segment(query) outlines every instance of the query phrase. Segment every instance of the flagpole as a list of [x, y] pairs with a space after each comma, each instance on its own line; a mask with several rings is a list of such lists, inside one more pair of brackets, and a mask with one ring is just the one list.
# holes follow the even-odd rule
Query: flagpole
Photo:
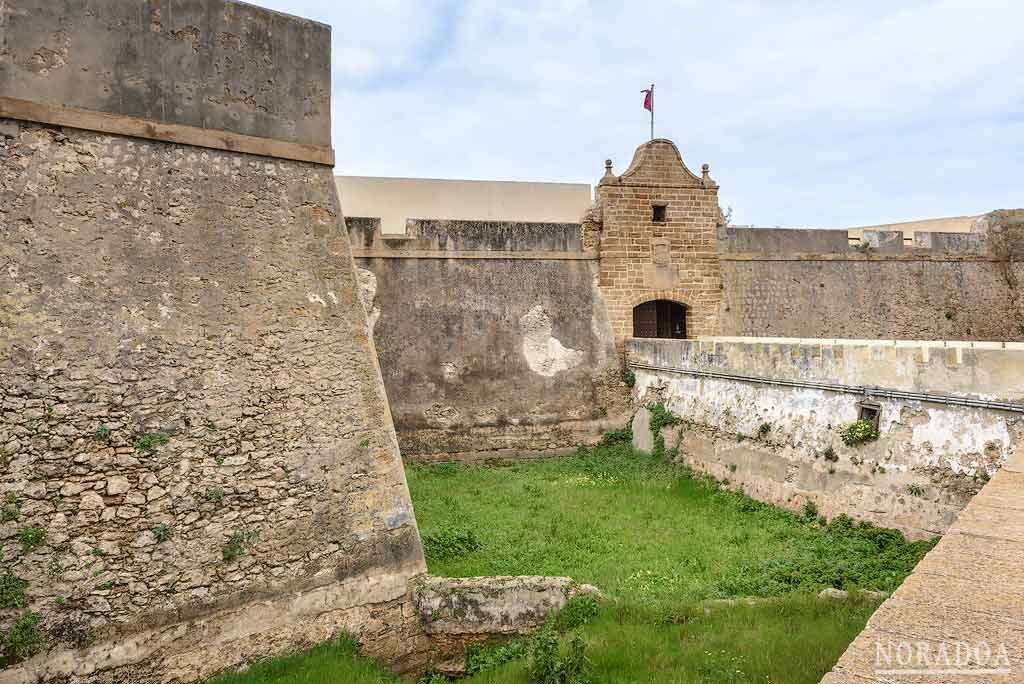
[[650, 135], [650, 139], [653, 140], [654, 134], [654, 82], [651, 85], [651, 100]]

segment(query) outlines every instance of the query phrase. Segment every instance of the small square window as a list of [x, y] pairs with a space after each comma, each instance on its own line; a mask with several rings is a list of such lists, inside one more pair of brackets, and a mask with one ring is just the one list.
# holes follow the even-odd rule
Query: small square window
[[879, 403], [867, 401], [860, 401], [858, 405], [859, 412], [858, 419], [868, 421], [872, 423], [876, 431], [879, 430], [881, 405]]
[[662, 223], [666, 222], [667, 210], [667, 205], [663, 204], [654, 204], [652, 207], [652, 221], [656, 223]]

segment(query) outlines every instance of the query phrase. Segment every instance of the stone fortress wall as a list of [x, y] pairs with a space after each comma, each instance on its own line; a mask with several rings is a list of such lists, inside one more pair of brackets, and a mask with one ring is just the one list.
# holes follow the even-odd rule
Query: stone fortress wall
[[979, 219], [974, 233], [916, 233], [908, 244], [901, 231], [865, 231], [859, 243], [849, 244], [846, 231], [724, 228], [720, 242], [722, 286], [719, 333], [726, 335], [792, 337], [846, 337], [888, 339], [1014, 341], [1024, 340], [1024, 211], [995, 211]]
[[[347, 219], [370, 306], [377, 348], [403, 452], [406, 458], [459, 460], [552, 453], [592, 440], [611, 422], [622, 419], [621, 355], [625, 341], [633, 334], [633, 307], [652, 300], [668, 300], [684, 306], [688, 339], [717, 335], [992, 340], [1024, 340], [1024, 301], [1018, 296], [1024, 239], [1019, 212], [995, 212], [975, 221], [974, 233], [915, 233], [909, 245], [899, 231], [863, 231], [858, 244], [851, 245], [846, 231], [735, 228], [724, 226], [718, 203], [718, 187], [705, 164], [700, 177], [689, 171], [672, 141], [657, 138], [639, 146], [626, 172], [615, 176], [608, 161], [590, 209], [575, 223], [407, 218], [405, 234], [382, 233], [377, 216]], [[610, 339], [620, 364], [608, 353]]]
[[377, 218], [346, 218], [403, 457], [422, 460], [474, 460], [558, 452], [598, 440], [603, 432], [626, 421], [625, 395], [602, 294], [597, 285], [597, 254], [582, 247], [579, 224], [409, 219], [405, 236], [382, 235]]
[[[36, 653], [2, 652], [0, 684], [57, 681], [191, 682], [228, 668], [319, 643], [347, 630], [358, 638], [364, 652], [402, 673], [462, 669], [467, 644], [530, 631], [584, 588], [567, 578], [504, 577], [457, 580], [428, 576], [367, 313], [366, 272], [357, 272], [330, 165], [330, 29], [324, 25], [230, 1], [13, 0], [2, 7], [0, 66], [0, 547], [3, 589], [0, 629], [37, 634]], [[563, 363], [548, 334], [530, 348], [539, 365]], [[586, 361], [599, 367], [600, 340], [591, 343]]]
[[[716, 246], [717, 186], [706, 172], [699, 178], [686, 169], [673, 142], [657, 139], [641, 146], [626, 172], [616, 177], [609, 166], [598, 187], [594, 204], [579, 223], [408, 219], [404, 236], [381, 232], [379, 217], [347, 218], [380, 360], [404, 458], [435, 460], [470, 460], [552, 454], [596, 441], [606, 429], [620, 427], [627, 419], [621, 361], [622, 342], [632, 331], [633, 306], [653, 298], [671, 299], [687, 306], [687, 325], [694, 335], [714, 332], [720, 294]], [[651, 221], [655, 204], [666, 208], [663, 220]]]
[[[382, 235], [372, 216], [344, 222], [331, 172], [329, 28], [231, 1], [8, 0], [0, 14], [0, 371], [1, 549], [4, 581], [24, 587], [25, 599], [0, 609], [0, 628], [34, 613], [48, 640], [46, 652], [0, 671], [0, 684], [75, 677], [89, 681], [185, 681], [351, 630], [369, 653], [407, 672], [461, 653], [461, 642], [528, 628], [579, 589], [566, 579], [509, 578], [469, 585], [427, 577], [397, 443], [417, 458], [485, 457], [571, 448], [625, 421], [621, 352], [692, 370], [859, 384], [905, 382], [907, 387], [1019, 404], [1017, 351], [967, 344], [840, 343], [833, 336], [1024, 340], [1020, 295], [1021, 215], [993, 212], [977, 235], [916, 234], [911, 247], [897, 234], [866, 232], [858, 249], [825, 233], [724, 228], [710, 171], [691, 174], [670, 140], [647, 141], [620, 177], [607, 168], [593, 207], [576, 223], [413, 219], [403, 236]], [[710, 471], [742, 480], [756, 496], [791, 505], [811, 497], [827, 512], [847, 511], [920, 534], [945, 529], [979, 481], [1019, 453], [1021, 422], [1002, 409], [893, 397], [882, 399], [884, 438], [855, 455], [833, 444], [834, 427], [852, 417], [849, 393], [660, 371], [636, 366], [642, 398], [660, 399], [697, 425], [690, 456]], [[630, 341], [632, 307], [656, 298], [686, 306], [689, 341]], [[488, 604], [481, 624], [461, 624], [454, 614], [431, 628], [432, 607], [459, 600]], [[817, 336], [813, 342], [715, 340], [720, 332]], [[827, 467], [816, 457], [832, 445], [839, 459]], [[531, 620], [507, 624], [508, 605]], [[519, 606], [525, 594], [544, 597], [538, 606]]]
[[[810, 500], [828, 519], [843, 514], [901, 530], [914, 538], [943, 534], [974, 494], [1018, 452], [1024, 453], [1024, 343], [916, 342], [712, 337], [694, 341], [636, 339], [627, 341], [628, 364], [637, 374], [636, 395], [640, 403], [661, 402], [688, 423], [677, 445], [681, 462], [740, 487], [753, 498], [799, 510]], [[879, 439], [855, 446], [843, 444], [841, 430], [860, 417], [861, 402], [875, 403], [879, 411]]]
[[24, 582], [25, 599], [0, 609], [0, 628], [35, 614], [48, 645], [43, 653], [0, 671], [3, 684], [77, 677], [76, 681], [190, 681], [231, 665], [323, 641], [344, 627], [359, 635], [368, 652], [408, 668], [423, 660], [430, 644], [416, 621], [410, 580], [426, 570], [385, 394], [358, 294], [357, 282], [330, 166], [330, 30], [322, 25], [234, 2], [187, 0], [128, 3], [117, 0], [10, 0], [3, 5], [0, 67], [0, 155], [0, 490], [4, 506], [0, 534], [4, 580]]

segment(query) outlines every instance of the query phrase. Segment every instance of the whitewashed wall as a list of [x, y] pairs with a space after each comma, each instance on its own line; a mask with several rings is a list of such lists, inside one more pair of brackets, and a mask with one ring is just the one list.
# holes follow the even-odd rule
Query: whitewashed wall
[[[626, 353], [637, 375], [636, 398], [645, 403], [660, 401], [691, 424], [682, 434], [679, 457], [693, 467], [740, 486], [755, 498], [798, 509], [811, 499], [828, 518], [842, 513], [900, 529], [915, 537], [943, 533], [973, 494], [1024, 442], [1024, 414], [989, 408], [946, 405], [928, 401], [871, 397], [881, 405], [880, 439], [853, 448], [844, 445], [839, 431], [858, 417], [858, 395], [830, 390], [780, 386], [742, 380], [702, 377], [638, 367], [643, 365], [733, 374], [759, 378], [862, 386], [1024, 404], [1024, 344], [921, 343], [838, 340], [784, 340], [765, 338], [711, 338], [703, 340], [629, 340]], [[761, 425], [769, 426], [767, 433], [759, 434]]]

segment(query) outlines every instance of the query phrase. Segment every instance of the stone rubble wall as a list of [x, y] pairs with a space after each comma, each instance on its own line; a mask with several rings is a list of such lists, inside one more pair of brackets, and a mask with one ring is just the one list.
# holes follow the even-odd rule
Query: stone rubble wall
[[[25, 590], [0, 605], [0, 631], [36, 617], [43, 652], [0, 671], [0, 682], [74, 681], [190, 681], [238, 664], [316, 643], [346, 628], [356, 634], [368, 652], [407, 670], [425, 664], [430, 646], [412, 608], [409, 581], [427, 571], [379, 368], [359, 298], [356, 273], [330, 166], [224, 150], [242, 139], [275, 150], [330, 145], [330, 30], [326, 26], [234, 2], [187, 0], [126, 3], [115, 0], [8, 0], [0, 11], [0, 100], [30, 100], [25, 112], [78, 117], [82, 125], [64, 128], [32, 122], [29, 116], [0, 119], [0, 582]], [[85, 124], [134, 127], [139, 119], [152, 123], [141, 138], [98, 132]], [[199, 138], [203, 147], [165, 141], [167, 130]]]
[[[176, 651], [188, 651], [197, 676], [236, 662], [254, 628], [229, 627], [230, 617], [255, 601], [285, 602], [259, 642], [267, 653], [304, 644], [306, 610], [284, 601], [343, 582], [371, 585], [387, 576], [389, 589], [372, 600], [350, 590], [339, 604], [319, 609], [348, 610], [402, 599], [405, 579], [426, 570], [372, 343], [368, 337], [330, 168], [6, 121], [7, 137], [0, 138], [0, 316], [2, 490], [19, 512], [0, 526], [4, 571], [28, 582], [29, 609], [40, 615], [52, 649], [87, 648], [66, 661], [42, 655], [0, 677], [0, 681], [23, 681], [44, 673], [86, 674], [108, 662], [105, 653], [116, 643], [152, 633], [118, 658], [138, 681], [160, 670], [175, 671]], [[45, 530], [45, 543], [26, 551], [19, 536], [32, 527]], [[220, 625], [195, 644], [189, 625]], [[0, 626], [7, 628], [20, 610], [3, 610]]]
[[[821, 389], [779, 386], [734, 379], [702, 377], [634, 367], [637, 379], [634, 395], [640, 403], [660, 402], [687, 422], [678, 445], [680, 461], [740, 487], [754, 498], [798, 510], [809, 500], [828, 518], [843, 514], [902, 530], [914, 538], [944, 533], [970, 499], [1024, 441], [1024, 414], [911, 400], [880, 398], [880, 438], [862, 445], [846, 446], [839, 435], [842, 428], [858, 419], [858, 402], [865, 397]], [[627, 362], [766, 378], [874, 387], [1024, 403], [1024, 345], [970, 344], [939, 346], [934, 343], [904, 344], [849, 340], [793, 340], [710, 338], [703, 340], [628, 340]]]

